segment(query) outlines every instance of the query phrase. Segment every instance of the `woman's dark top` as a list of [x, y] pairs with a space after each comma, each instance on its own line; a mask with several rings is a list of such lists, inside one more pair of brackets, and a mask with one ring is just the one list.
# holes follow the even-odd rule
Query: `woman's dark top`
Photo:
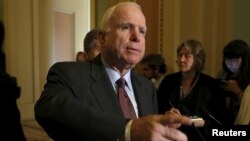
[[[178, 108], [183, 115], [192, 116], [197, 116], [202, 117], [205, 121], [205, 126], [200, 129], [205, 138], [208, 133], [208, 128], [219, 125], [220, 124], [209, 116], [210, 114], [218, 120], [218, 121], [223, 122], [224, 118], [225, 100], [221, 94], [221, 90], [217, 82], [217, 80], [203, 73], [200, 73], [196, 75], [197, 80], [193, 87], [189, 92], [189, 93], [186, 97], [182, 97], [181, 90], [181, 86], [182, 76], [181, 72], [177, 72], [166, 76], [163, 80], [159, 88], [158, 93], [158, 102], [159, 114], [163, 114], [172, 107]], [[195, 135], [195, 131], [188, 129], [190, 127], [187, 127], [182, 130], [188, 134], [189, 140], [201, 140]]]
[[[239, 99], [235, 93], [224, 90], [222, 90], [222, 95], [223, 93], [225, 100], [226, 98], [226, 108], [225, 113], [227, 118], [225, 120], [225, 124], [230, 126], [233, 125], [236, 119], [236, 117], [239, 111], [241, 100], [242, 99]], [[217, 77], [219, 79], [227, 80], [227, 81], [231, 80], [235, 80], [240, 88], [243, 93], [244, 91], [250, 82], [250, 73], [246, 74], [247, 75], [242, 74], [236, 75], [231, 74], [224, 71], [221, 71]]]

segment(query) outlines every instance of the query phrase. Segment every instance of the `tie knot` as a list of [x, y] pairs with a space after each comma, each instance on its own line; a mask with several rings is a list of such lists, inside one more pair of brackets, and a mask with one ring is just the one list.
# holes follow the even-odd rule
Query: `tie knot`
[[118, 87], [120, 87], [124, 88], [125, 86], [126, 81], [122, 76], [121, 78], [117, 80]]

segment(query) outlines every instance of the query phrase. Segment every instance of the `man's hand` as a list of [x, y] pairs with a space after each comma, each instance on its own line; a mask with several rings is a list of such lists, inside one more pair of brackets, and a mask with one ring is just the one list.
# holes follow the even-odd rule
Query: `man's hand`
[[189, 117], [183, 116], [175, 112], [171, 111], [167, 112], [163, 115], [151, 115], [147, 116], [137, 119], [133, 120], [131, 127], [131, 141], [168, 141], [172, 140], [179, 141], [186, 141], [188, 140], [186, 135], [179, 130], [177, 128], [181, 126], [181, 124], [190, 125], [191, 125], [192, 121]]

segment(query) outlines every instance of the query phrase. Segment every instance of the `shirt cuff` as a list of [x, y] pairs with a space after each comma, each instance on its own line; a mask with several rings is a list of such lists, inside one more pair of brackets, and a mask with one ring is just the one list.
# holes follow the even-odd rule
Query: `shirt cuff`
[[125, 141], [131, 141], [131, 133], [130, 135], [131, 131], [131, 127], [132, 123], [133, 120], [130, 120], [127, 124], [125, 130]]

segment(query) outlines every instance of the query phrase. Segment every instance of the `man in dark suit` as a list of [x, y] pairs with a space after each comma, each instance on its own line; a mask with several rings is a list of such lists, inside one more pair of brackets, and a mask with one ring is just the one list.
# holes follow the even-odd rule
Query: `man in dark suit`
[[[41, 96], [35, 106], [35, 115], [37, 120], [53, 140], [83, 140], [90, 141], [97, 140], [114, 141], [121, 140], [144, 141], [165, 139], [176, 140], [187, 140], [186, 135], [181, 132], [176, 128], [183, 124], [191, 124], [191, 120], [173, 111], [166, 112], [164, 115], [152, 115], [157, 113], [157, 102], [155, 89], [153, 85], [150, 81], [132, 70], [135, 65], [142, 59], [145, 51], [145, 43], [146, 25], [145, 18], [141, 10], [140, 6], [132, 2], [124, 2], [111, 7], [104, 15], [100, 33], [101, 53], [93, 61], [80, 63], [74, 62], [65, 62], [57, 63], [50, 68], [47, 78], [47, 82]], [[118, 91], [116, 81], [122, 77], [126, 80], [125, 89], [137, 118], [133, 119], [124, 117], [116, 92]]]

